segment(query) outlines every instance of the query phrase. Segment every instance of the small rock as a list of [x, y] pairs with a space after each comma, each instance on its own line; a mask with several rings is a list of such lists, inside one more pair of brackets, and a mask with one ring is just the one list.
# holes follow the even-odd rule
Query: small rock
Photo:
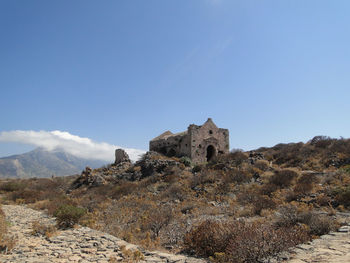
[[342, 232], [346, 233], [349, 232], [350, 228], [350, 226], [343, 226], [339, 228], [338, 231], [338, 232]]

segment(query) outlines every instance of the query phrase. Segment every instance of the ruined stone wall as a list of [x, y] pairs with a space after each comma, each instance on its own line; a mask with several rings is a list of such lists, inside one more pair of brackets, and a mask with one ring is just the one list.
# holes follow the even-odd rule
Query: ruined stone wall
[[155, 141], [151, 141], [150, 144], [150, 150], [153, 151], [159, 152], [165, 155], [170, 156], [175, 156], [179, 157], [184, 156], [190, 156], [190, 143], [189, 136], [185, 135], [181, 135], [177, 136], [172, 136], [168, 138], [164, 139], [160, 139]]

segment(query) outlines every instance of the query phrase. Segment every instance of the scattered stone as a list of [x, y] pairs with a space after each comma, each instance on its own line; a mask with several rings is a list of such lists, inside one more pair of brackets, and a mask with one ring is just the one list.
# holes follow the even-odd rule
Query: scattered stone
[[80, 177], [79, 177], [73, 182], [71, 187], [72, 189], [76, 189], [84, 185], [89, 186], [96, 186], [103, 185], [107, 183], [103, 176], [102, 176], [99, 174], [94, 173], [94, 172], [90, 167], [86, 167], [84, 171], [82, 172]]
[[265, 159], [263, 154], [258, 152], [250, 151], [249, 155], [248, 162], [253, 165], [254, 163], [255, 165], [256, 161], [260, 160], [264, 160]]

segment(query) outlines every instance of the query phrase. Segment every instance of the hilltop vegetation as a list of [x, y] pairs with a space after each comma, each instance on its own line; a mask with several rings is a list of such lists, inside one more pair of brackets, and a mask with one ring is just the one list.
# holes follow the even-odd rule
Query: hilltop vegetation
[[253, 152], [243, 152], [237, 151], [220, 157], [206, 164], [193, 166], [188, 158], [170, 158], [150, 152], [141, 160], [134, 164], [123, 163], [84, 172], [80, 177], [59, 177], [51, 179], [3, 180], [0, 189], [6, 196], [7, 202], [27, 203], [38, 209], [46, 209], [51, 214], [60, 214], [64, 223], [65, 218], [93, 228], [107, 232], [150, 249], [155, 248], [162, 248], [174, 251], [181, 251], [210, 259], [215, 262], [259, 262], [263, 259], [335, 229], [339, 224], [335, 217], [337, 211], [346, 211], [350, 206], [350, 140], [317, 137], [307, 143], [280, 145], [270, 148], [261, 148]]
[[322, 171], [325, 169], [340, 168], [350, 164], [350, 139], [336, 139], [325, 136], [315, 136], [313, 139], [306, 143], [298, 142], [300, 143], [279, 144], [271, 148], [261, 148], [256, 151], [262, 153], [263, 153], [266, 159], [273, 162], [273, 163], [282, 167], [297, 167], [303, 170], [309, 170]]

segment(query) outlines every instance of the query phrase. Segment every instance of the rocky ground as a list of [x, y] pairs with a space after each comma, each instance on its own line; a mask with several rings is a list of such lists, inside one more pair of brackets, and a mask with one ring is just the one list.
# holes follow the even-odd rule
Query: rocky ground
[[196, 263], [206, 262], [205, 261], [180, 255], [176, 255], [155, 251], [151, 252], [145, 251], [136, 246], [108, 234], [85, 227], [81, 227], [60, 231], [49, 237], [41, 235], [33, 235], [32, 222], [38, 221], [43, 225], [51, 225], [55, 224], [55, 219], [48, 217], [45, 213], [31, 209], [25, 206], [9, 205], [3, 205], [2, 208], [10, 225], [9, 232], [16, 237], [16, 245], [14, 249], [6, 255], [0, 253], [0, 262], [84, 262], [96, 262], [100, 263], [105, 262], [152, 262], [156, 263], [161, 262]]
[[[164, 262], [201, 263], [206, 261], [180, 255], [176, 255], [155, 251], [151, 252], [143, 250], [136, 246], [108, 234], [85, 227], [80, 227], [66, 230], [62, 230], [49, 237], [41, 235], [33, 235], [32, 222], [38, 221], [43, 225], [55, 225], [55, 219], [48, 217], [45, 213], [31, 209], [25, 206], [9, 205], [3, 205], [2, 207], [10, 224], [9, 232], [16, 237], [16, 245], [14, 249], [6, 255], [0, 254], [0, 262], [100, 262]], [[333, 262], [335, 263], [350, 262], [350, 225], [344, 225], [337, 232], [333, 232], [309, 243], [300, 245], [295, 248], [283, 259], [281, 258], [272, 260], [272, 262], [306, 263], [316, 262], [329, 263]]]
[[314, 240], [308, 244], [303, 244], [296, 247], [291, 254], [291, 259], [287, 262], [292, 263], [312, 263], [316, 262], [329, 263], [346, 263], [350, 262], [350, 226], [343, 226], [336, 232], [332, 232], [326, 235], [324, 235], [319, 239]]

